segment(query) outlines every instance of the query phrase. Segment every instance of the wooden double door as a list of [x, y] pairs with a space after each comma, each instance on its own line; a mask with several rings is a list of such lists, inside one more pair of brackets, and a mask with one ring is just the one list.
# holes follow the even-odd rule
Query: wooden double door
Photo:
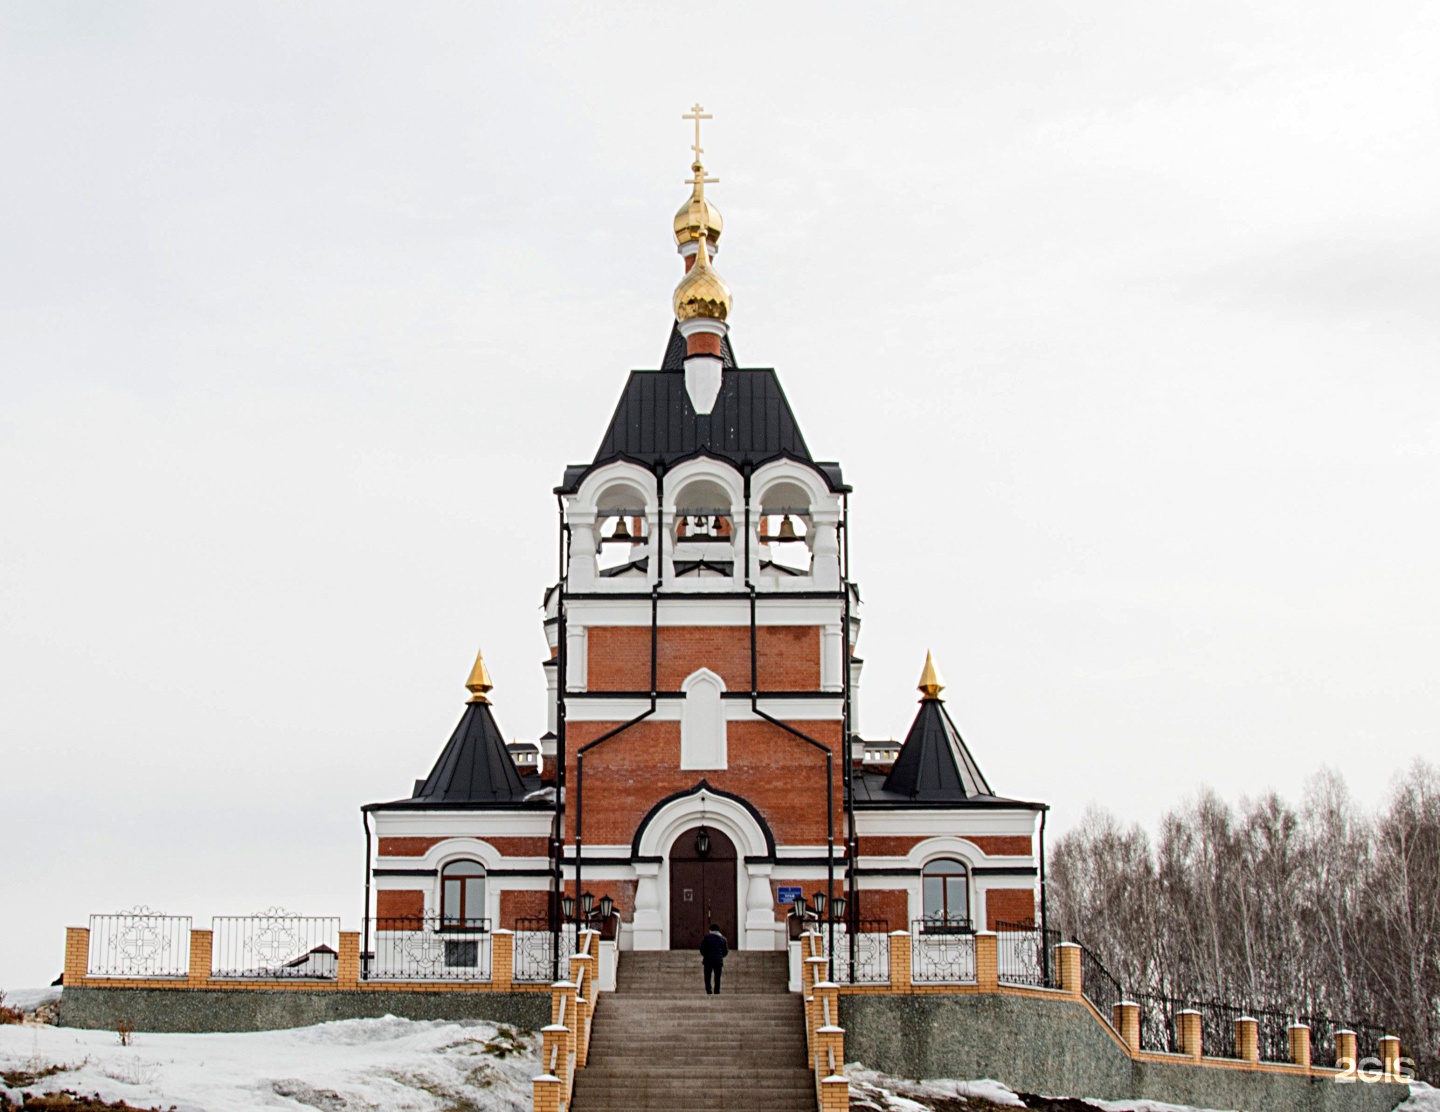
[[[694, 828], [681, 835], [673, 845], [670, 854], [670, 949], [675, 950], [696, 950], [712, 922], [718, 925], [732, 949], [737, 948], [738, 937], [737, 894], [737, 855], [734, 845], [726, 835], [712, 828]], [[708, 845], [702, 854], [702, 829]]]

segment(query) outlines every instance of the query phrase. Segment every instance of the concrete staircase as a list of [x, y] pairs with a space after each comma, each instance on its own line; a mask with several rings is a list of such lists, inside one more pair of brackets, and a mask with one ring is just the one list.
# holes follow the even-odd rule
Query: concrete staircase
[[721, 996], [705, 996], [699, 955], [687, 952], [626, 952], [620, 954], [616, 992], [602, 994], [594, 1014], [587, 1067], [577, 1072], [572, 1106], [576, 1112], [664, 1110], [668, 1112], [814, 1112], [816, 1103], [813, 1073], [806, 1067], [805, 1023], [801, 995], [788, 992], [786, 953], [733, 952], [726, 960]]

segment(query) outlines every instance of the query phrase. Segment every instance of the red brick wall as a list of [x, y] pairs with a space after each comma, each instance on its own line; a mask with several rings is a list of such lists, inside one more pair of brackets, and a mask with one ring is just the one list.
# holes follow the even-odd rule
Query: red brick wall
[[1031, 855], [1033, 847], [1031, 836], [969, 836], [968, 840], [974, 843], [987, 855]]
[[385, 929], [419, 929], [424, 910], [425, 892], [421, 890], [379, 890], [376, 895], [376, 919], [399, 919], [407, 922], [385, 924]]
[[986, 920], [988, 930], [995, 930], [997, 921], [1005, 921], [1011, 923], [1033, 922], [1035, 913], [1034, 893], [1032, 889], [990, 889], [985, 894]]
[[[657, 636], [657, 681], [659, 690], [678, 691], [684, 679], [703, 666], [719, 674], [730, 691], [750, 690], [750, 653], [749, 626], [721, 626], [660, 627]], [[763, 626], [757, 628], [757, 687], [766, 691], [814, 691], [820, 688], [820, 626]], [[592, 627], [587, 630], [587, 686], [590, 691], [648, 691], [650, 686], [650, 630], [649, 626], [623, 627]]]
[[858, 893], [859, 903], [859, 915], [862, 920], [886, 920], [890, 931], [901, 930], [909, 930], [909, 900], [908, 893], [905, 889], [885, 890], [860, 889]]
[[[931, 835], [918, 836], [871, 836], [860, 839], [859, 851], [862, 855], [881, 856], [904, 856], [917, 844]], [[1001, 836], [965, 835], [965, 839], [976, 845], [985, 855], [1029, 855], [1032, 851], [1032, 842], [1030, 836]]]
[[534, 891], [530, 890], [510, 891], [502, 890], [500, 894], [500, 927], [512, 930], [517, 929], [517, 918], [542, 919], [548, 915], [549, 892], [545, 890]]
[[[442, 837], [381, 837], [378, 843], [379, 856], [414, 857], [422, 856], [433, 846], [447, 839]], [[487, 837], [482, 839], [504, 856], [546, 856], [548, 852], [548, 839], [544, 837]]]
[[[728, 768], [724, 770], [680, 771], [680, 723], [644, 721], [613, 738], [586, 756], [584, 781], [585, 837], [588, 844], [629, 844], [640, 821], [656, 802], [673, 794], [691, 789], [703, 778], [714, 788], [741, 796], [760, 810], [778, 843], [816, 844], [825, 842], [825, 759], [821, 752], [766, 721], [728, 723]], [[577, 787], [574, 752], [619, 723], [573, 722], [568, 725], [569, 777], [572, 817]], [[841, 728], [840, 721], [792, 722], [792, 726], [838, 752]], [[836, 759], [833, 797], [837, 839], [843, 829], [840, 766]]]

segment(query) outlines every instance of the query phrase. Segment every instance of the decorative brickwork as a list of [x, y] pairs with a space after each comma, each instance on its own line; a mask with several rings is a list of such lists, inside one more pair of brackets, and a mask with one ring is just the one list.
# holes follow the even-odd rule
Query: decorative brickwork
[[[704, 666], [722, 677], [729, 691], [750, 690], [750, 635], [748, 625], [660, 627], [657, 636], [657, 680], [659, 691], [678, 691], [684, 679]], [[763, 691], [817, 691], [820, 686], [820, 628], [816, 626], [759, 626], [756, 631], [757, 687]], [[587, 632], [587, 686], [590, 691], [648, 691], [650, 687], [650, 627], [646, 626], [592, 627]]]

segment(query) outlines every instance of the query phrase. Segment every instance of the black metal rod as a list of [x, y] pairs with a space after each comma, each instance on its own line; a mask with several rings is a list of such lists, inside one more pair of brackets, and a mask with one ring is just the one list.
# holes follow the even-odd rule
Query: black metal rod
[[[664, 498], [664, 461], [656, 461], [657, 487], [657, 524], [652, 543], [657, 547], [653, 555], [657, 579], [651, 590], [651, 610], [650, 706], [646, 711], [586, 744], [577, 751], [577, 794], [575, 871], [576, 883], [576, 924], [578, 932], [580, 924], [579, 898], [581, 891], [583, 866], [583, 758], [587, 752], [654, 714], [657, 708], [658, 682], [658, 608], [659, 588], [663, 584]], [[564, 589], [562, 580], [561, 605], [564, 599]], [[563, 840], [560, 851], [563, 859]], [[556, 946], [558, 954], [558, 936]]]
[[[750, 595], [750, 696], [752, 713], [822, 751], [826, 759], [827, 861], [827, 901], [833, 896], [834, 872], [833, 752], [830, 747], [763, 711], [758, 707], [757, 634], [756, 593], [752, 583]], [[834, 964], [833, 946], [834, 938], [834, 919], [831, 915], [829, 922], [829, 957], [827, 967], [827, 979], [833, 980]]]
[[843, 594], [842, 619], [842, 752], [843, 756], [842, 775], [846, 821], [846, 886], [848, 894], [847, 921], [850, 956], [849, 966], [851, 983], [855, 983], [858, 946], [857, 928], [860, 916], [857, 873], [858, 841], [854, 812], [853, 732], [851, 670], [851, 593], [849, 577], [848, 510], [848, 493], [842, 493], [842, 552], [841, 586]]
[[577, 751], [576, 840], [575, 865], [576, 893], [576, 922], [578, 931], [581, 915], [579, 899], [582, 888], [583, 858], [583, 824], [584, 820], [583, 797], [583, 759], [588, 752], [654, 714], [657, 708], [658, 586], [651, 591], [652, 610], [651, 625], [651, 678], [650, 705], [648, 709], [581, 747]]
[[370, 933], [372, 870], [372, 840], [368, 809], [362, 807], [362, 820], [364, 828], [366, 845], [365, 862], [365, 905], [363, 919], [363, 944], [361, 958], [361, 969], [362, 977], [368, 977], [368, 964], [366, 957], [370, 948]]
[[1041, 947], [1043, 958], [1042, 972], [1046, 986], [1050, 985], [1050, 954], [1047, 911], [1045, 857], [1045, 832], [1048, 806], [1041, 810], [1041, 818], [1039, 836], [1039, 868], [1041, 927]]
[[568, 573], [567, 560], [570, 539], [563, 498], [557, 494], [557, 505], [559, 518], [557, 604], [557, 646], [555, 815], [552, 826], [552, 860], [551, 897], [548, 918], [552, 936], [551, 957], [551, 982], [559, 979], [560, 902], [564, 891], [563, 875], [566, 747], [566, 689], [568, 682], [568, 632], [565, 602], [565, 587]]

